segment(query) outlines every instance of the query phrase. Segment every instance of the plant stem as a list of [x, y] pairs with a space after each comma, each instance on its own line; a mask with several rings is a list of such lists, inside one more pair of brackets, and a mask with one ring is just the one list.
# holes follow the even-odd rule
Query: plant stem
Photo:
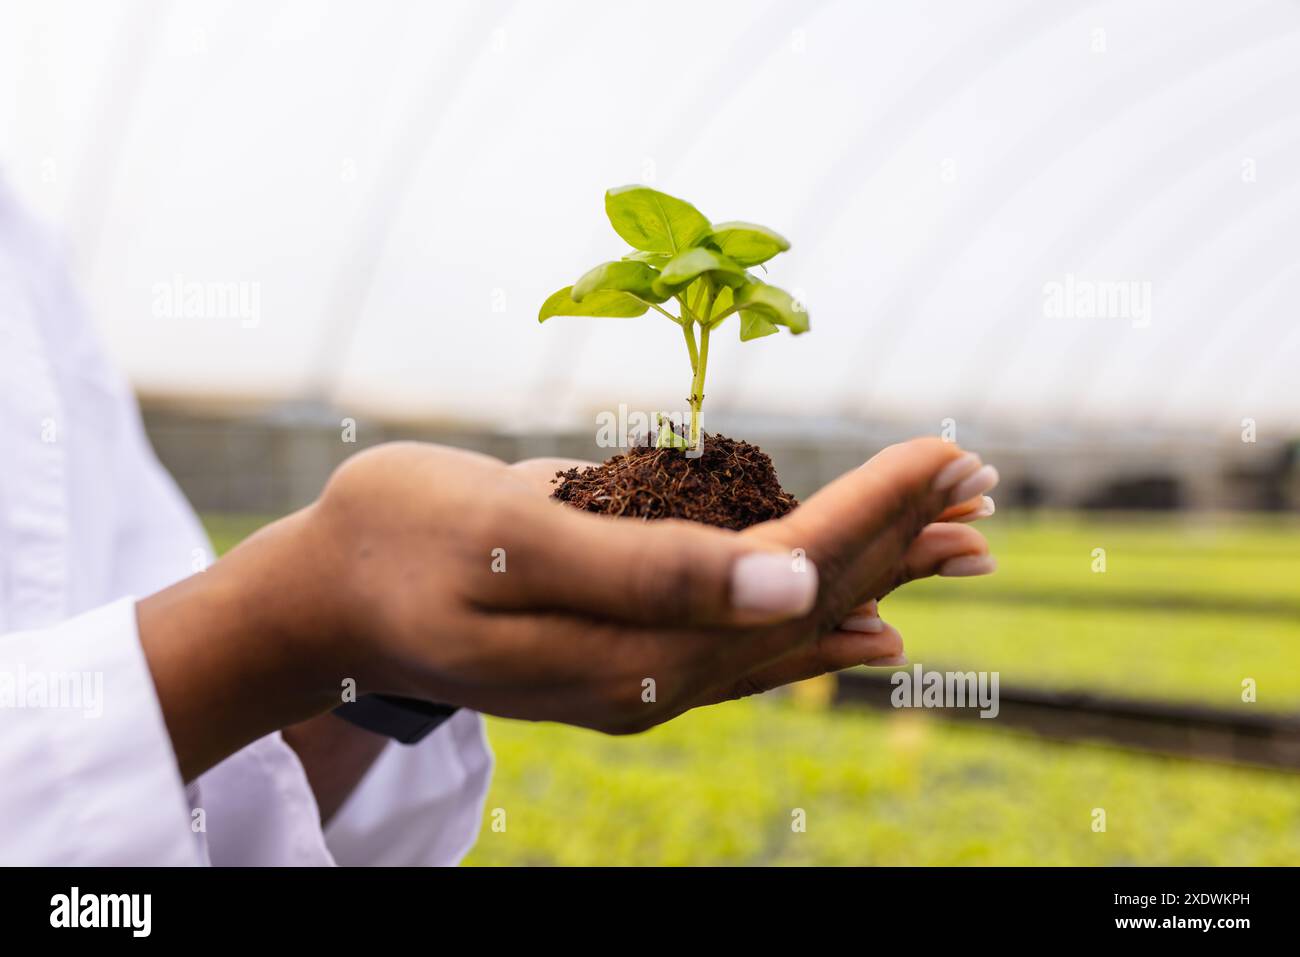
[[[706, 279], [701, 285], [694, 302], [692, 305], [692, 312], [698, 310], [701, 300], [704, 296], [709, 285]], [[696, 313], [702, 325], [707, 320], [707, 310], [703, 313]]]
[[[690, 449], [697, 447], [700, 439], [700, 424], [710, 329], [709, 317], [716, 299], [716, 290], [712, 280], [705, 277], [693, 307], [687, 301], [687, 297], [680, 293], [676, 296], [681, 312], [681, 323], [690, 356], [693, 375], [691, 393], [688, 401], [691, 411], [688, 441]], [[699, 325], [700, 330], [698, 347], [693, 330], [694, 325]], [[703, 311], [696, 312], [702, 301]]]
[[692, 324], [688, 321], [683, 321], [681, 325], [688, 349], [690, 357], [692, 372], [696, 371], [698, 364], [698, 353]]
[[703, 299], [703, 307], [697, 318], [700, 328], [699, 344], [697, 361], [693, 363], [694, 375], [690, 399], [691, 419], [688, 442], [691, 449], [698, 448], [700, 437], [700, 419], [704, 395], [703, 390], [707, 363], [710, 328], [708, 321], [715, 298], [715, 291], [712, 281], [705, 278], [701, 292]]
[[700, 436], [700, 417], [704, 395], [703, 390], [707, 364], [710, 330], [707, 326], [701, 326], [698, 359], [695, 369], [690, 402], [691, 408], [691, 421], [688, 441], [691, 448], [698, 448]]
[[697, 317], [688, 304], [684, 295], [679, 294], [675, 297], [678, 302], [681, 316], [680, 324], [687, 325], [697, 320]]
[[719, 314], [710, 321], [709, 325], [714, 326], [719, 324], [731, 315], [740, 311], [740, 307], [733, 305]]
[[667, 311], [657, 304], [644, 300], [640, 300], [646, 303], [649, 307], [657, 311], [674, 322], [680, 325], [684, 324], [684, 318], [680, 318]]

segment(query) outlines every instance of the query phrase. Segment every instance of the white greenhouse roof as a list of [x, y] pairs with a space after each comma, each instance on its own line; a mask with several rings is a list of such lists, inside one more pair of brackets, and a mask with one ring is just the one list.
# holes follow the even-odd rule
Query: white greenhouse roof
[[[625, 248], [603, 217], [604, 188], [639, 181], [690, 200], [713, 220], [752, 219], [789, 236], [793, 250], [771, 263], [770, 279], [807, 300], [813, 332], [740, 343], [731, 328], [714, 338], [707, 392], [711, 407], [747, 414], [922, 418], [1235, 430], [1246, 416], [1273, 430], [1300, 430], [1300, 7], [1291, 2], [928, 3], [478, 2], [5, 3], [0, 22], [0, 168], [16, 194], [65, 237], [87, 305], [137, 387], [151, 393], [322, 399], [398, 413], [493, 421], [519, 427], [588, 415], [593, 408], [680, 406], [690, 381], [682, 336], [664, 318], [535, 320], [544, 297]], [[160, 288], [244, 283], [257, 320], [157, 314]]]

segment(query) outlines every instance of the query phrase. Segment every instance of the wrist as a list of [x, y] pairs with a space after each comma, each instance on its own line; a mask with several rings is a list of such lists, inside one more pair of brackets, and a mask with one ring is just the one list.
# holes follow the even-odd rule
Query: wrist
[[341, 681], [350, 674], [355, 643], [351, 641], [345, 586], [347, 582], [341, 551], [324, 529], [315, 504], [266, 526], [223, 558], [224, 573], [239, 594], [239, 617], [249, 633], [257, 639], [265, 670], [297, 700], [310, 704], [316, 713], [340, 703]]
[[182, 773], [187, 781], [260, 736], [331, 709], [339, 701], [339, 669], [330, 652], [339, 647], [331, 586], [331, 556], [314, 541], [309, 512], [298, 512], [263, 529], [208, 569], [137, 603], [139, 635]]

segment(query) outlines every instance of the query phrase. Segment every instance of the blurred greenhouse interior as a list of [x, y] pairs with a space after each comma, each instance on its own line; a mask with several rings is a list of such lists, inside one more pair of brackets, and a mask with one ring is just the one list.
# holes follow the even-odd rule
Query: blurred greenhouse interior
[[[522, 807], [509, 834], [483, 833], [473, 863], [1294, 863], [1300, 859], [1300, 589], [1300, 106], [1300, 6], [1288, 0], [1041, 3], [664, 2], [654, 6], [585, 2], [2, 2], [0, 123], [0, 175], [64, 247], [87, 309], [140, 396], [152, 442], [224, 550], [264, 522], [311, 501], [336, 463], [376, 441], [415, 437], [483, 450], [509, 460], [548, 454], [601, 460], [600, 423], [636, 411], [681, 409], [691, 373], [678, 331], [653, 312], [636, 319], [536, 319], [540, 302], [596, 263], [626, 251], [603, 215], [604, 189], [638, 181], [691, 201], [712, 219], [764, 222], [792, 241], [770, 276], [809, 305], [812, 331], [742, 342], [727, 328], [713, 343], [705, 427], [763, 445], [789, 490], [804, 497], [888, 443], [917, 434], [943, 434], [999, 463], [998, 515], [984, 523], [1002, 567], [990, 581], [921, 583], [886, 599], [881, 613], [904, 633], [913, 663], [1000, 672], [1009, 689], [1213, 711], [1225, 722], [1264, 720], [1280, 742], [1269, 762], [1233, 760], [1231, 743], [1149, 748], [1115, 741], [1100, 723], [1053, 735], [837, 704], [828, 682], [694, 714], [632, 741], [550, 726], [490, 721], [499, 767], [489, 806]], [[808, 810], [807, 834], [791, 834], [789, 808]], [[1090, 827], [1097, 807], [1110, 809], [1106, 832]]]

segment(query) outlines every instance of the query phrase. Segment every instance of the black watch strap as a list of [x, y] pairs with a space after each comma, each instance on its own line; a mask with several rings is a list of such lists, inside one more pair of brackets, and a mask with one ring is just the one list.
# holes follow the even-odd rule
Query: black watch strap
[[403, 744], [415, 744], [424, 738], [459, 709], [453, 706], [387, 694], [368, 694], [360, 697], [357, 701], [346, 703], [334, 709], [334, 714], [361, 728], [390, 737]]

